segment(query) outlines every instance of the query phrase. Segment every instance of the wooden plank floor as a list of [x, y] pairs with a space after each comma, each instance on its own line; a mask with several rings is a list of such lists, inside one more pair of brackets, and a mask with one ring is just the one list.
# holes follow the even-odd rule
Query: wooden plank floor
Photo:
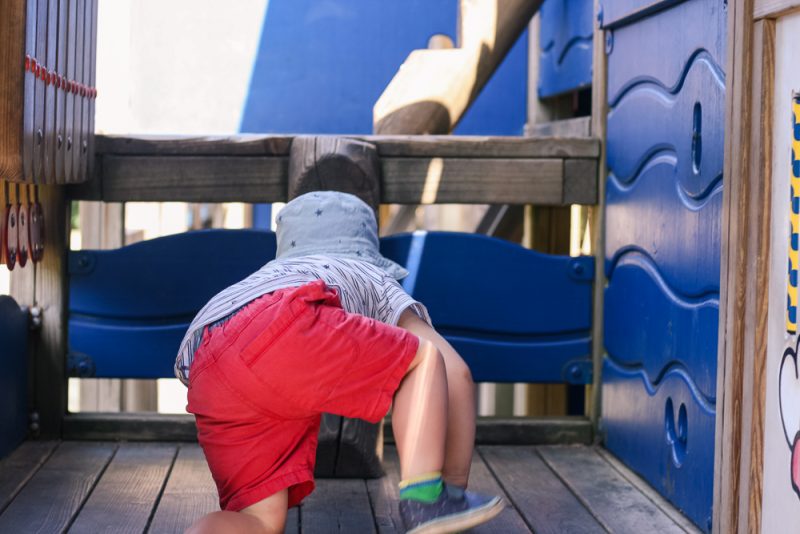
[[[0, 532], [53, 533], [181, 533], [197, 518], [218, 508], [216, 491], [201, 450], [196, 444], [64, 441], [59, 442], [28, 442], [0, 463]], [[698, 532], [690, 522], [603, 449], [585, 446], [480, 446], [473, 460], [470, 486], [473, 490], [502, 495], [509, 505], [495, 520], [472, 531], [476, 533], [591, 533], [595, 532], [632, 533], [650, 532], [669, 533]], [[317, 489], [301, 506], [290, 511], [286, 533], [366, 533], [391, 534], [403, 532], [396, 506], [399, 463], [395, 448], [387, 447], [384, 460], [386, 475], [380, 479], [319, 480]]]

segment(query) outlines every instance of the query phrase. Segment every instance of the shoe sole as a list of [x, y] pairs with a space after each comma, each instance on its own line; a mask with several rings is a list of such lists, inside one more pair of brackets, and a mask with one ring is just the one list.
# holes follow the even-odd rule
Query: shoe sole
[[462, 531], [486, 522], [497, 516], [505, 507], [504, 501], [500, 497], [496, 497], [480, 508], [472, 509], [461, 514], [453, 515], [426, 523], [406, 532], [406, 534], [444, 534]]

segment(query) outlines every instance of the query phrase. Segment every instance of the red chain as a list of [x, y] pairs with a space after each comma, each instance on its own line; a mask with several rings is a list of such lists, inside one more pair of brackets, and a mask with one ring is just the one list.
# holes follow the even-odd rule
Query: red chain
[[25, 55], [25, 71], [33, 74], [35, 78], [43, 80], [46, 85], [54, 85], [57, 89], [61, 89], [68, 93], [78, 95], [85, 98], [96, 99], [99, 91], [94, 87], [89, 86], [67, 78], [59, 74], [54, 70], [49, 70], [30, 55]]

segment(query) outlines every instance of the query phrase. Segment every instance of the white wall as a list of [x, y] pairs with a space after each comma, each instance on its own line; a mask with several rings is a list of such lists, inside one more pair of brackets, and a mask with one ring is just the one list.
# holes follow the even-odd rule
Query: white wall
[[797, 60], [797, 52], [800, 48], [800, 13], [780, 19], [777, 25], [776, 54], [775, 113], [773, 120], [772, 230], [770, 268], [770, 287], [766, 376], [766, 396], [762, 525], [762, 533], [798, 532], [797, 522], [800, 517], [800, 496], [792, 490], [790, 472], [791, 451], [784, 434], [789, 433], [792, 440], [800, 427], [800, 382], [794, 379], [783, 384], [784, 412], [787, 427], [785, 432], [781, 416], [779, 376], [784, 349], [795, 346], [796, 336], [786, 334], [786, 305], [790, 194], [790, 154], [792, 137], [791, 106], [792, 91], [800, 91], [800, 64]]

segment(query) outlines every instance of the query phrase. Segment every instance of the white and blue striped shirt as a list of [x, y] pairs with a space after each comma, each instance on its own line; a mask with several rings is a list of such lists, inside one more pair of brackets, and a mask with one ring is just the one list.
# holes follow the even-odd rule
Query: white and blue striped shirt
[[223, 322], [235, 312], [260, 296], [282, 289], [299, 286], [320, 279], [337, 290], [344, 310], [369, 317], [396, 326], [403, 311], [410, 308], [427, 322], [431, 323], [426, 307], [407, 294], [398, 282], [384, 271], [368, 262], [340, 257], [314, 255], [297, 258], [274, 260], [243, 280], [225, 289], [212, 298], [195, 317], [182, 341], [174, 367], [176, 377], [188, 385], [190, 365], [200, 344], [205, 326]]

